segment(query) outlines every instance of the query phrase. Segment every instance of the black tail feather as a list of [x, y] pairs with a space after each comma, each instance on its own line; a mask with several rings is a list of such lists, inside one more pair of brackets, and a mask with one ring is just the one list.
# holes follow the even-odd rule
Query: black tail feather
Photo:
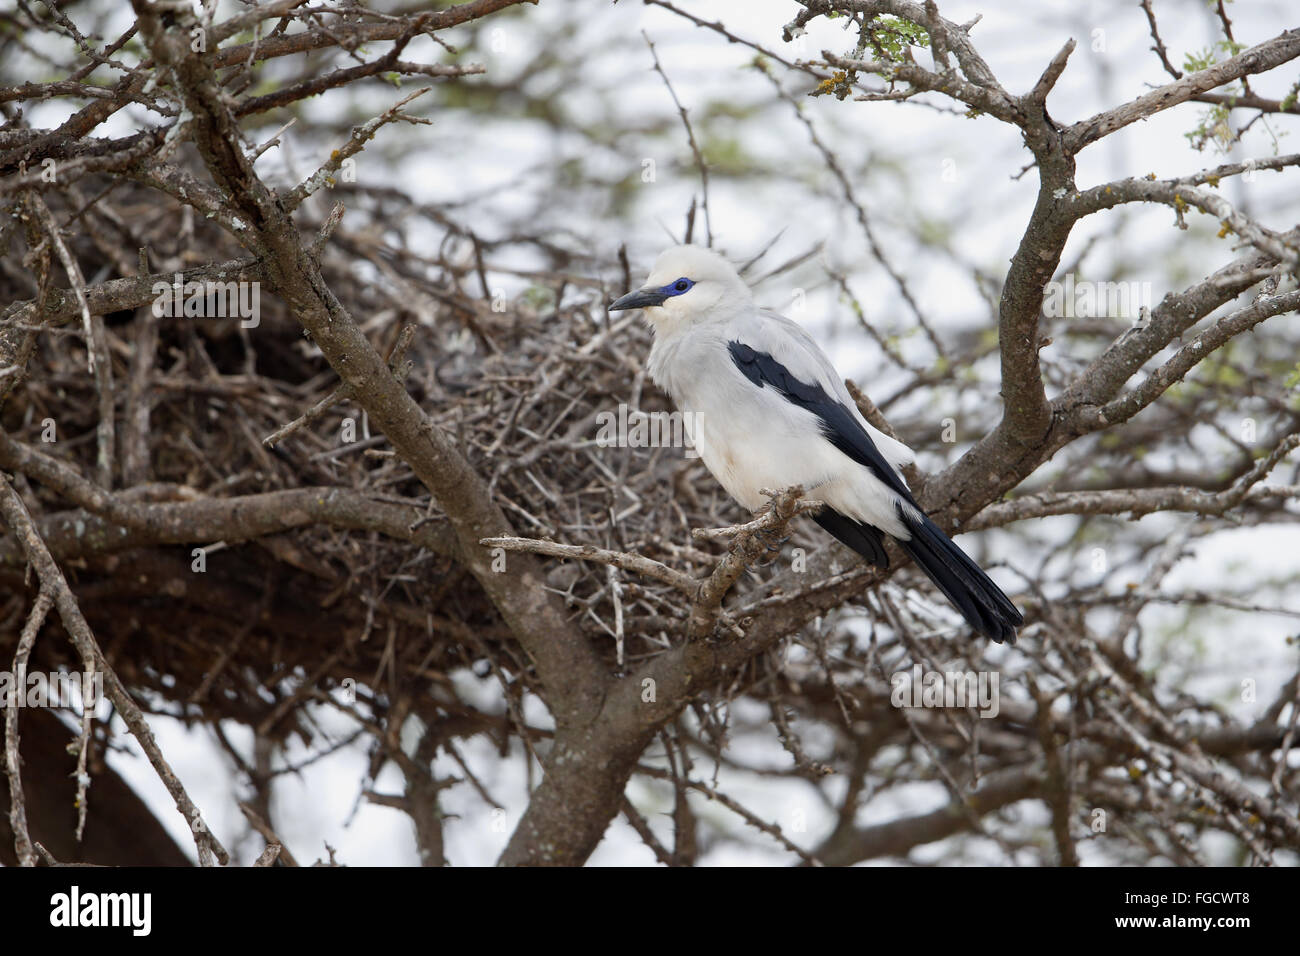
[[867, 564], [887, 568], [889, 564], [889, 558], [883, 546], [883, 532], [876, 528], [847, 517], [829, 507], [824, 507], [812, 517], [821, 527], [846, 546], [863, 557]]
[[[976, 631], [995, 642], [1016, 642], [1016, 629], [1023, 624], [1022, 615], [996, 584], [936, 524], [922, 513], [917, 517], [899, 508], [898, 513], [912, 534], [911, 540], [899, 541], [900, 547], [928, 576]], [[852, 519], [828, 507], [824, 507], [812, 517], [823, 529], [864, 558], [867, 564], [887, 568], [890, 560], [883, 546], [884, 532], [875, 527]]]
[[911, 540], [898, 542], [901, 547], [947, 597], [974, 629], [996, 643], [1009, 642], [1015, 644], [1016, 629], [1023, 624], [1023, 616], [997, 585], [927, 516], [910, 514], [899, 508], [898, 513], [912, 533]]

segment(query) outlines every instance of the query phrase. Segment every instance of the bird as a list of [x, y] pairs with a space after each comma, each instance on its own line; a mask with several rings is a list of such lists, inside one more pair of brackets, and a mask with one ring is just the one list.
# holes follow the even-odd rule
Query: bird
[[887, 534], [922, 569], [974, 630], [996, 643], [1014, 643], [1024, 618], [1003, 590], [921, 510], [899, 470], [916, 459], [911, 448], [867, 423], [828, 357], [800, 324], [755, 304], [751, 290], [726, 258], [711, 249], [685, 243], [667, 248], [657, 257], [645, 285], [609, 303], [609, 311], [643, 309], [654, 336], [646, 367], [653, 381], [670, 396], [691, 426], [695, 452], [722, 487], [744, 508], [757, 513], [768, 503], [766, 490], [802, 487], [824, 505], [812, 520], [871, 565], [887, 568], [890, 562], [882, 541]]

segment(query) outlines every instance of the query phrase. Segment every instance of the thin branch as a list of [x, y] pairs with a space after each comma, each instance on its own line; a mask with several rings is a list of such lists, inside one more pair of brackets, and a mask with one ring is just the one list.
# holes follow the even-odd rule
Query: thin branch
[[40, 537], [25, 506], [6, 476], [0, 475], [0, 514], [36, 571], [44, 590], [50, 594], [64, 626], [82, 658], [93, 662], [98, 673], [102, 674], [108, 697], [137, 741], [175, 802], [194, 838], [201, 862], [207, 862], [213, 853], [223, 865], [230, 859], [225, 849], [205, 824], [200, 813], [161, 752], [143, 714], [103, 655], [62, 573]]
[[5, 761], [9, 801], [9, 819], [15, 842], [15, 850], [20, 866], [31, 867], [38, 863], [27, 826], [25, 795], [21, 779], [20, 739], [18, 726], [19, 708], [18, 695], [25, 692], [23, 677], [37, 635], [54, 601], [49, 592], [41, 589], [29, 612], [19, 639], [11, 672], [17, 684], [7, 704], [5, 716]]

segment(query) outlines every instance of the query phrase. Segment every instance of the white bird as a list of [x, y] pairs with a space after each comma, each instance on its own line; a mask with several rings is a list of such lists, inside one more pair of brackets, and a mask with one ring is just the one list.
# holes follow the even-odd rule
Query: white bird
[[684, 245], [667, 249], [657, 259], [644, 287], [612, 302], [610, 311], [644, 308], [655, 336], [647, 370], [693, 424], [693, 440], [700, 458], [726, 491], [742, 506], [755, 512], [767, 503], [762, 489], [777, 490], [799, 485], [826, 505], [814, 518], [821, 527], [873, 565], [888, 566], [881, 533], [890, 534], [977, 631], [996, 642], [1014, 641], [1023, 617], [999, 587], [919, 509], [898, 469], [915, 459], [909, 447], [875, 429], [863, 418], [834, 367], [810, 336], [792, 320], [756, 306], [750, 290], [724, 257], [702, 247]]

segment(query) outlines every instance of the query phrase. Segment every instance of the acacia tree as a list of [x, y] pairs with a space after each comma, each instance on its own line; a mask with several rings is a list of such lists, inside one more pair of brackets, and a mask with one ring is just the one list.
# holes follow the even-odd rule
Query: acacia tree
[[[1225, 832], [1244, 859], [1269, 863], [1300, 848], [1294, 759], [1300, 672], [1249, 722], [1153, 668], [1144, 622], [1151, 607], [1274, 609], [1261, 594], [1167, 589], [1165, 579], [1191, 546], [1229, 525], [1293, 524], [1296, 484], [1270, 480], [1300, 442], [1294, 358], [1298, 232], [1230, 204], [1222, 186], [1237, 177], [1293, 176], [1300, 154], [1220, 164], [1189, 176], [1078, 183], [1076, 157], [1097, 142], [1167, 110], [1196, 108], [1202, 141], [1296, 111], [1296, 88], [1275, 75], [1300, 56], [1300, 30], [1247, 44], [1219, 7], [1223, 46], [1176, 69], [1146, 2], [1152, 49], [1169, 80], [1138, 97], [1068, 123], [1047, 105], [1075, 50], [1067, 41], [1028, 91], [1008, 92], [978, 51], [974, 26], [945, 20], [935, 2], [805, 0], [779, 38], [754, 37], [661, 0], [647, 0], [723, 43], [750, 46], [780, 108], [792, 108], [926, 341], [918, 354], [862, 322], [902, 384], [875, 403], [848, 383], [872, 424], [936, 455], [953, 449], [934, 413], [981, 386], [1001, 400], [963, 418], [962, 432], [982, 435], [938, 473], [907, 475], [920, 502], [948, 532], [1008, 528], [1001, 551], [1027, 624], [1015, 649], [990, 650], [957, 627], [895, 550], [889, 569], [870, 569], [807, 530], [801, 493], [780, 488], [763, 516], [741, 517], [697, 464], [656, 447], [603, 447], [596, 435], [612, 409], [667, 410], [641, 369], [649, 333], [602, 306], [640, 279], [626, 255], [588, 256], [524, 218], [493, 239], [450, 204], [418, 204], [383, 178], [356, 176], [360, 153], [453, 110], [488, 110], [516, 100], [560, 129], [579, 125], [523, 75], [504, 85], [467, 58], [502, 23], [534, 16], [512, 0], [478, 0], [433, 11], [275, 0], [219, 14], [216, 6], [134, 0], [130, 28], [101, 38], [98, 8], [22, 6], [6, 17], [5, 47], [38, 57], [59, 76], [0, 88], [4, 283], [9, 303], [0, 316], [1, 572], [8, 587], [0, 649], [15, 671], [83, 668], [101, 673], [112, 715], [80, 709], [70, 757], [64, 724], [14, 705], [5, 712], [10, 861], [176, 862], [183, 857], [103, 758], [123, 731], [138, 741], [191, 827], [201, 863], [229, 857], [151, 736], [149, 711], [207, 725], [238, 768], [249, 825], [284, 859], [271, 800], [295, 740], [319, 758], [361, 740], [372, 755], [366, 798], [409, 814], [423, 863], [447, 863], [445, 794], [460, 787], [517, 817], [502, 864], [582, 864], [620, 813], [662, 863], [689, 864], [722, 831], [699, 815], [700, 798], [717, 802], [804, 862], [841, 864], [893, 856], [963, 833], [986, 839], [950, 844], [953, 860], [991, 844], [1004, 858], [1077, 864], [1085, 840], [1118, 861], [1205, 862], [1204, 834]], [[910, 100], [994, 118], [1018, 131], [1039, 190], [1008, 269], [995, 279], [988, 335], [948, 335], [927, 316], [881, 242], [850, 170], [800, 108], [803, 96], [835, 97], [846, 112]], [[1207, 215], [1228, 251], [1135, 318], [1102, 309], [1081, 320], [1058, 310], [1067, 241], [1092, 218], [1134, 203], [1167, 205], [1182, 227]], [[814, 845], [795, 820], [748, 808], [697, 763], [794, 781], [833, 821]], [[897, 706], [897, 676], [915, 668], [999, 675], [995, 709]], [[708, 184], [720, 176], [698, 116], [679, 111], [703, 203], [688, 213], [685, 238], [712, 242]], [[466, 748], [486, 738], [529, 775], [526, 806], [505, 807]], [[948, 790], [948, 805], [863, 826], [859, 812], [924, 783]], [[435, 81], [364, 115], [320, 117], [345, 89], [370, 93], [404, 77]], [[300, 117], [325, 159], [294, 178], [265, 165]], [[848, 26], [848, 48], [790, 55], [785, 47], [831, 19]], [[788, 754], [780, 768], [753, 767], [734, 743], [778, 739]], [[671, 840], [633, 797], [632, 781], [667, 797]], [[52, 126], [31, 121], [43, 101], [82, 104]], [[497, 683], [490, 706], [452, 678], [466, 672]], [[341, 742], [322, 729], [322, 711], [342, 712], [356, 730]], [[1034, 538], [1034, 518], [1069, 516], [1061, 539]], [[405, 780], [400, 794], [368, 786], [390, 764]], [[1117, 522], [1160, 512], [1197, 516], [1169, 524]], [[849, 308], [865, 313], [845, 275], [830, 274]], [[532, 282], [528, 295], [497, 292], [503, 276]], [[229, 721], [252, 729], [252, 749], [228, 739]], [[765, 273], [769, 284], [808, 264], [797, 259]], [[151, 839], [126, 848], [120, 834], [143, 828]]]

